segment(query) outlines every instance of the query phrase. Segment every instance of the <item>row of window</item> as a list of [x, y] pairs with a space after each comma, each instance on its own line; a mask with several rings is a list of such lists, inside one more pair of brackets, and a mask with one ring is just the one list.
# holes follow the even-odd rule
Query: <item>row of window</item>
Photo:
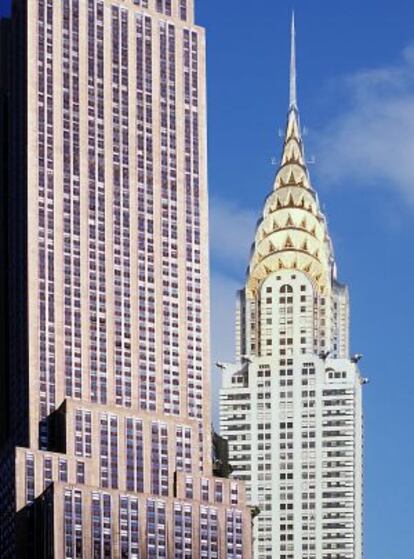
[[[172, 556], [178, 559], [190, 559], [195, 556], [207, 559], [218, 559], [220, 546], [220, 530], [217, 508], [201, 506], [196, 510], [192, 505], [179, 502], [174, 504], [172, 525], [167, 525], [166, 504], [162, 501], [148, 499], [145, 503], [132, 496], [120, 496], [118, 503], [119, 521], [120, 555], [122, 559], [140, 559], [141, 534], [145, 533], [146, 556], [150, 559], [166, 559]], [[113, 514], [114, 499], [109, 493], [92, 492], [90, 513], [92, 546], [92, 557], [110, 559], [114, 557], [113, 534], [114, 527]], [[64, 495], [64, 536], [65, 558], [72, 559], [84, 557], [89, 547], [85, 540], [84, 523], [87, 512], [83, 504], [84, 496], [81, 490], [66, 489]], [[242, 538], [243, 516], [241, 512], [235, 509], [228, 509], [226, 513], [224, 532], [227, 559], [243, 559], [243, 542]], [[199, 548], [197, 551], [193, 538], [194, 521], [196, 513], [199, 518]], [[173, 550], [168, 549], [168, 531], [173, 529]]]

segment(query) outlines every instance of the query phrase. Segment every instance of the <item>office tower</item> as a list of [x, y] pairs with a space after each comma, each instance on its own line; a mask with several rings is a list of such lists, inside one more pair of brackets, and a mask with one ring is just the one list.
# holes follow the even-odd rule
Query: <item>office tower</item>
[[362, 425], [361, 385], [365, 382], [358, 370], [359, 355], [349, 358], [349, 305], [347, 288], [338, 282], [332, 243], [325, 218], [309, 176], [301, 132], [296, 91], [295, 29], [292, 21], [290, 101], [282, 156], [272, 191], [266, 199], [262, 218], [257, 228], [245, 286], [238, 294], [236, 323], [237, 351], [236, 364], [221, 365], [223, 378], [220, 400], [221, 435], [229, 440], [230, 459], [235, 478], [246, 480], [249, 501], [262, 510], [254, 526], [254, 558], [259, 559], [362, 559]]
[[242, 483], [214, 477], [210, 409], [208, 227], [207, 223], [205, 53], [204, 30], [194, 24], [193, 0], [14, 0], [12, 20], [2, 20], [1, 87], [2, 177], [2, 304], [7, 318], [3, 323], [1, 392], [3, 400], [1, 430], [1, 557], [187, 558], [250, 558], [250, 510], [245, 506]]

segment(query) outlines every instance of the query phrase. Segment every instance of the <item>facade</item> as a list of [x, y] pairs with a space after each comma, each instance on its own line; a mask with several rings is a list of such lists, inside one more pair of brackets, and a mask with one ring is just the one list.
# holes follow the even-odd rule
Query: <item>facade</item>
[[1, 20], [0, 100], [1, 168], [1, 294], [2, 321], [1, 422], [1, 491], [0, 557], [113, 558], [250, 558], [250, 510], [245, 504], [243, 483], [214, 477], [210, 408], [208, 226], [206, 151], [205, 32], [194, 23], [193, 0], [14, 0], [12, 20]]
[[223, 376], [220, 400], [221, 435], [228, 440], [233, 477], [246, 481], [249, 502], [262, 510], [254, 526], [254, 558], [259, 559], [362, 559], [362, 457], [363, 445], [361, 387], [365, 380], [361, 378], [357, 364], [361, 356], [349, 357], [349, 305], [347, 288], [338, 282], [333, 250], [326, 219], [321, 211], [317, 195], [312, 187], [306, 162], [297, 105], [295, 33], [293, 20], [290, 92], [290, 103], [282, 156], [272, 192], [267, 197], [252, 249], [245, 288], [238, 293], [236, 324], [236, 364], [219, 364]]

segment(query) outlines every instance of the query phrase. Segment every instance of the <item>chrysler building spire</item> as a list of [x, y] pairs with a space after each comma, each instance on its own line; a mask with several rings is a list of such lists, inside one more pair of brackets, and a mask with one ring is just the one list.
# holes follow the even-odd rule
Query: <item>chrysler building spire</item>
[[[295, 14], [293, 10], [291, 24], [291, 48], [290, 71], [290, 84], [289, 107], [283, 152], [281, 160], [281, 169], [288, 163], [294, 163], [300, 166], [307, 176], [306, 186], [310, 188], [310, 184], [305, 160], [304, 149], [301, 132], [297, 98], [297, 83], [296, 54], [296, 37]], [[277, 179], [275, 182], [275, 189], [278, 185]]]
[[289, 108], [283, 150], [280, 167], [275, 180], [274, 189], [278, 188], [281, 184], [280, 175], [288, 170], [290, 182], [296, 182], [296, 177], [303, 176], [301, 183], [302, 187], [311, 189], [309, 174], [307, 169], [302, 138], [297, 98], [296, 42], [295, 14], [293, 10], [291, 24], [291, 48], [290, 71], [290, 83]]
[[263, 281], [275, 272], [282, 270], [294, 270], [303, 272], [314, 284], [319, 293], [329, 294], [332, 288], [331, 280], [335, 273], [334, 253], [326, 219], [321, 209], [318, 198], [312, 186], [306, 160], [297, 105], [295, 19], [293, 13], [291, 29], [291, 56], [289, 108], [280, 164], [274, 180], [273, 191], [266, 199], [262, 217], [257, 229], [248, 271], [247, 288], [252, 294], [257, 293]]
[[297, 83], [296, 60], [296, 42], [295, 19], [295, 14], [293, 10], [292, 14], [291, 31], [291, 53], [290, 76], [290, 109], [297, 108]]

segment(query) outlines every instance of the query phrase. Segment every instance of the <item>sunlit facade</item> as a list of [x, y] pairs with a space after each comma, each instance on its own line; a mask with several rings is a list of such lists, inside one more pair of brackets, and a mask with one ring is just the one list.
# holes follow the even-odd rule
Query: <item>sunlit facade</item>
[[250, 512], [245, 503], [243, 483], [213, 477], [210, 402], [208, 228], [206, 145], [205, 30], [194, 24], [193, 0], [15, 0], [12, 20], [1, 21], [2, 246], [7, 257], [2, 272], [1, 302], [8, 320], [2, 344], [5, 367], [1, 373], [2, 409], [1, 442], [1, 504], [0, 557], [226, 558], [250, 558]]

